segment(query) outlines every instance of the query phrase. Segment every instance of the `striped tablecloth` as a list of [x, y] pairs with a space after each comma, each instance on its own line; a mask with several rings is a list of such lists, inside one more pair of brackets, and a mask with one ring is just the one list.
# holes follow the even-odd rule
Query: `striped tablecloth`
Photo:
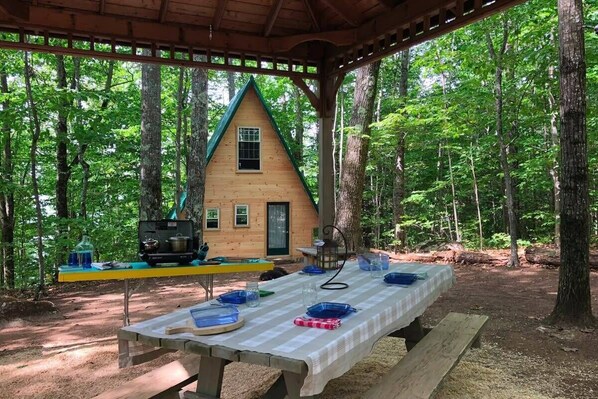
[[[448, 265], [402, 264], [392, 264], [389, 271], [427, 273], [428, 277], [424, 280], [417, 280], [411, 287], [387, 286], [382, 279], [371, 280], [369, 273], [359, 269], [357, 262], [348, 262], [335, 281], [345, 282], [351, 286], [347, 289], [334, 291], [318, 289], [318, 301], [348, 303], [359, 310], [344, 318], [340, 328], [333, 330], [300, 327], [293, 324], [295, 317], [306, 314], [302, 301], [302, 283], [311, 279], [317, 279], [319, 283], [324, 282], [327, 276], [309, 276], [296, 273], [285, 277], [260, 284], [260, 288], [275, 291], [275, 295], [262, 298], [258, 308], [250, 308], [243, 305], [239, 306], [240, 314], [245, 320], [245, 326], [238, 330], [219, 335], [198, 337], [191, 334], [164, 335], [165, 327], [184, 326], [190, 318], [188, 308], [122, 328], [145, 336], [157, 338], [193, 340], [208, 345], [217, 345], [235, 350], [257, 352], [304, 361], [308, 366], [308, 372], [301, 390], [301, 397], [320, 394], [328, 381], [343, 374], [372, 351], [374, 344], [381, 338], [396, 330], [407, 326], [440, 296], [452, 286], [455, 280], [452, 267]], [[207, 302], [193, 307], [210, 306]]]

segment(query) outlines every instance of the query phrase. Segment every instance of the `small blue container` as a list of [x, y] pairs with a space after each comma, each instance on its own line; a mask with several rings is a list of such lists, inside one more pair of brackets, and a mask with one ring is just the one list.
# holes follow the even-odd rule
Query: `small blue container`
[[92, 253], [89, 251], [83, 251], [85, 252], [81, 252], [77, 253], [80, 266], [84, 268], [91, 268], [92, 260]]
[[70, 252], [68, 258], [68, 266], [75, 267], [79, 266], [78, 255], [76, 252]]
[[376, 258], [381, 261], [382, 265], [382, 270], [389, 270], [389, 256], [385, 254], [380, 254], [380, 255], [372, 253], [365, 253], [363, 254], [358, 254], [357, 256], [358, 262], [360, 269], [365, 271], [369, 271], [371, 263]]
[[236, 306], [232, 305], [223, 305], [221, 306], [212, 306], [204, 308], [191, 309], [190, 313], [195, 323], [196, 327], [200, 328], [234, 323], [238, 321], [239, 312]]

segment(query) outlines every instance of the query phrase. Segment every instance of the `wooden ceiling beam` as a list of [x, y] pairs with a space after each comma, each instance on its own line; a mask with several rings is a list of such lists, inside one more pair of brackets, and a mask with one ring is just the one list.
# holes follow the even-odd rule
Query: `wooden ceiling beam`
[[225, 13], [228, 0], [218, 0], [218, 2], [216, 10], [213, 18], [212, 25], [213, 30], [215, 31], [219, 30], [224, 14]]
[[360, 25], [362, 23], [362, 19], [359, 13], [355, 9], [354, 5], [346, 0], [322, 0], [322, 2], [326, 4], [345, 20], [348, 24], [355, 27]]
[[273, 4], [267, 17], [266, 20], [264, 31], [264, 36], [267, 37], [269, 36], [275, 23], [283, 4], [284, 0], [276, 0], [274, 4]]
[[166, 16], [168, 12], [169, 0], [162, 0], [160, 8], [159, 17], [159, 22], [162, 23], [165, 21]]
[[20, 0], [0, 0], [0, 11], [8, 16], [12, 17], [18, 20], [23, 20], [25, 21], [29, 19], [29, 6]]
[[105, 0], [100, 0], [99, 7], [99, 12], [102, 16], [105, 12]]
[[320, 32], [321, 30], [320, 24], [315, 14], [315, 7], [314, 0], [303, 0], [307, 14], [308, 14], [312, 22], [313, 31]]
[[[306, 60], [310, 64], [318, 64], [323, 51], [318, 43], [298, 48], [293, 48], [299, 44], [310, 41], [310, 37], [294, 41], [291, 47], [281, 37], [268, 38], [232, 32], [210, 32], [210, 28], [196, 28], [168, 23], [146, 22], [110, 15], [88, 14], [77, 14], [60, 9], [29, 6], [29, 17], [27, 21], [15, 23], [12, 17], [0, 14], [0, 26], [13, 26], [12, 31], [23, 30], [26, 34], [47, 35], [54, 37], [71, 37], [75, 40], [89, 40], [93, 38], [98, 42], [113, 42], [123, 45], [142, 47], [152, 44], [191, 48], [201, 50], [225, 51], [231, 54], [239, 54], [269, 56], [286, 58], [288, 49], [293, 49], [292, 59], [297, 60]], [[344, 44], [348, 44], [346, 40], [340, 40]], [[7, 3], [11, 0], [0, 0]], [[340, 36], [347, 36], [345, 32]]]

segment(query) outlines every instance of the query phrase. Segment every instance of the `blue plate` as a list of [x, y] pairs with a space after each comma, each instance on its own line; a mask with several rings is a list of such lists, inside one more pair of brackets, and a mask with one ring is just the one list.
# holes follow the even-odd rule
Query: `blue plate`
[[305, 274], [325, 274], [325, 270], [317, 266], [313, 265], [308, 265], [303, 268], [302, 271]]
[[307, 315], [311, 317], [320, 318], [340, 318], [344, 317], [353, 312], [356, 312], [357, 310], [348, 304], [329, 302], [323, 302], [310, 306], [307, 310]]
[[385, 275], [384, 280], [387, 284], [410, 285], [414, 283], [418, 279], [418, 275], [413, 273], [407, 273], [393, 272]]
[[220, 306], [212, 306], [205, 308], [190, 309], [190, 312], [196, 326], [196, 327], [200, 328], [212, 326], [229, 324], [237, 322], [239, 313], [237, 307], [233, 305], [224, 305]]
[[246, 303], [246, 291], [242, 290], [235, 290], [237, 291], [233, 291], [223, 294], [221, 294], [217, 299], [218, 301], [222, 303], [235, 304], [242, 304]]

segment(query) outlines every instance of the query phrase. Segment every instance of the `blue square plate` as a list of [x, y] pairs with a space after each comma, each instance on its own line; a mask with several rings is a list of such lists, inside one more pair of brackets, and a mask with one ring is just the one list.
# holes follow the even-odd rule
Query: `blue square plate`
[[221, 306], [212, 306], [204, 308], [191, 309], [190, 312], [196, 326], [196, 327], [200, 328], [234, 323], [238, 321], [239, 312], [236, 306], [232, 305], [223, 305]]
[[237, 290], [229, 292], [220, 295], [217, 299], [220, 303], [237, 304], [242, 304], [246, 303], [246, 291], [242, 290]]
[[353, 312], [356, 312], [357, 310], [348, 304], [329, 302], [323, 302], [310, 306], [307, 310], [307, 315], [311, 317], [320, 318], [341, 318], [346, 316]]
[[417, 274], [411, 273], [407, 273], [393, 272], [385, 275], [384, 280], [387, 284], [410, 285], [414, 283], [418, 278]]

